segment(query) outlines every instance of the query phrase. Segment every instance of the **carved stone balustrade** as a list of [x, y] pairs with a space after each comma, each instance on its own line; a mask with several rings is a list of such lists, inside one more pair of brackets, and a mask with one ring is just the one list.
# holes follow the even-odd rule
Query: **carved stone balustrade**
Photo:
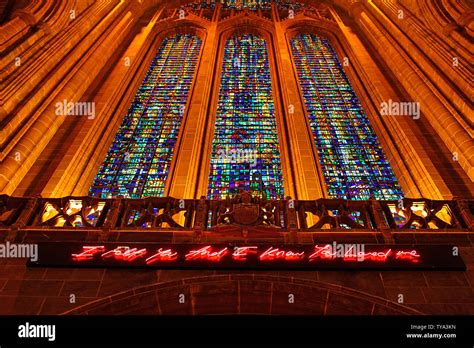
[[76, 231], [91, 229], [170, 231], [192, 231], [218, 233], [231, 230], [238, 231], [243, 230], [285, 232], [294, 231], [301, 232], [336, 231], [341, 233], [353, 231], [379, 232], [385, 230], [397, 232], [422, 231], [441, 232], [458, 231], [473, 232], [474, 200], [453, 200], [405, 199], [398, 201], [352, 201], [333, 199], [321, 199], [310, 201], [294, 200], [289, 197], [281, 200], [268, 200], [241, 190], [236, 196], [222, 200], [194, 199], [180, 199], [169, 197], [153, 197], [142, 199], [126, 199], [122, 198], [108, 199], [85, 197], [46, 198], [38, 197], [12, 197], [0, 194], [0, 229], [36, 229], [51, 230], [66, 229]]

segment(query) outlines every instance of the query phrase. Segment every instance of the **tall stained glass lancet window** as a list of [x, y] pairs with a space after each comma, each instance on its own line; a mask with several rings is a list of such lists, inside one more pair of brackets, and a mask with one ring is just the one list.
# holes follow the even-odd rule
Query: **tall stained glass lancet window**
[[201, 41], [197, 36], [188, 34], [179, 34], [163, 41], [126, 115], [90, 189], [90, 195], [103, 198], [120, 196], [132, 198], [140, 198], [150, 196], [163, 196], [175, 145], [195, 71], [201, 46]]
[[208, 189], [208, 197], [214, 199], [221, 199], [236, 193], [239, 188], [252, 191], [270, 199], [283, 198], [283, 183], [280, 159], [280, 152], [271, 81], [269, 61], [266, 41], [261, 37], [250, 34], [232, 36], [225, 44], [222, 70], [217, 109], [210, 167], [210, 173]]
[[338, 198], [354, 200], [365, 200], [371, 197], [382, 200], [394, 200], [403, 197], [403, 193], [390, 165], [386, 159], [377, 138], [361, 105], [333, 49], [327, 40], [320, 38], [313, 34], [299, 34], [291, 40], [291, 47], [312, 131], [319, 154], [320, 162], [330, 198]]

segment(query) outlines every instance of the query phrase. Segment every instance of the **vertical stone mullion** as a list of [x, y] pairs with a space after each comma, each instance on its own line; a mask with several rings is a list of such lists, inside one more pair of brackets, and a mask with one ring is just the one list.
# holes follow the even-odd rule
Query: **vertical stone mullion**
[[[155, 47], [154, 43], [156, 24], [163, 10], [162, 7], [150, 22], [131, 43], [92, 100], [97, 106], [97, 117], [92, 121], [87, 121], [76, 136], [79, 143], [74, 141], [65, 157], [61, 161], [56, 172], [60, 177], [60, 179], [51, 178], [41, 194], [45, 196], [52, 196], [57, 197], [71, 195], [84, 196], [88, 194], [89, 188], [97, 172], [98, 168], [102, 162], [121, 122], [123, 114], [126, 113], [134, 96], [135, 88], [131, 87], [139, 84], [144, 71], [148, 69], [149, 62], [155, 55]], [[127, 57], [130, 61], [130, 67], [124, 63]]]
[[[45, 96], [56, 88], [59, 81], [63, 80], [67, 71], [73, 67], [94, 41], [94, 39], [86, 40], [81, 42], [88, 31], [95, 25], [99, 25], [103, 18], [110, 10], [108, 6], [100, 5], [99, 9], [93, 9], [88, 18], [80, 19], [64, 33], [57, 36], [45, 44], [40, 54], [31, 58], [31, 64], [27, 62], [22, 63], [26, 68], [17, 75], [15, 75], [13, 80], [8, 84], [7, 95], [5, 96], [6, 102], [3, 107], [7, 115], [20, 105], [24, 98], [37, 86], [41, 83], [41, 88], [34, 96], [30, 96], [27, 103], [18, 110], [8, 122], [8, 126], [0, 131], [0, 139], [9, 141], [0, 155], [0, 159], [6, 156], [21, 137], [22, 133], [18, 128], [27, 118], [30, 125], [34, 119], [31, 114], [32, 110], [45, 102]], [[79, 43], [68, 60], [63, 60], [63, 56], [71, 49], [63, 44], [70, 41]], [[95, 33], [89, 33], [90, 37], [97, 36], [101, 33], [96, 30]], [[109, 21], [117, 17], [109, 15]], [[83, 25], [89, 20], [90, 25]], [[48, 80], [43, 81], [44, 77]]]
[[[0, 183], [1, 190], [7, 194], [11, 194], [55, 133], [64, 120], [64, 116], [55, 116], [55, 103], [64, 100], [75, 102], [79, 100], [91, 82], [94, 76], [98, 74], [108, 58], [113, 54], [113, 50], [131, 29], [131, 24], [135, 19], [131, 12], [124, 14], [111, 29], [104, 20], [95, 30], [97, 36], [91, 36], [88, 41], [82, 42], [86, 53], [83, 57], [80, 50], [75, 51], [81, 56], [81, 63], [74, 66], [73, 70], [69, 72], [67, 77], [63, 79], [54, 94], [49, 96], [48, 103], [28, 129], [24, 133], [20, 142], [13, 147], [11, 152], [20, 154], [21, 161], [17, 161], [14, 156], [8, 156], [0, 166], [1, 170]], [[110, 19], [116, 19], [120, 11], [114, 11], [106, 17]], [[118, 7], [126, 9], [127, 4], [123, 4]], [[103, 36], [104, 32], [111, 30], [108, 35]], [[97, 40], [100, 36], [104, 37], [98, 42]], [[93, 49], [89, 48], [92, 42]]]
[[[337, 22], [355, 60], [351, 64], [357, 71], [376, 108], [372, 113], [371, 122], [388, 155], [391, 164], [407, 197], [416, 197], [421, 196], [434, 199], [441, 199], [444, 191], [447, 195], [449, 191], [438, 172], [432, 170], [434, 167], [418, 140], [412, 135], [410, 121], [402, 117], [384, 116], [383, 121], [380, 115], [380, 104], [391, 99], [396, 101], [399, 97], [378, 67], [368, 51], [355, 33], [340, 20], [338, 16], [334, 13]], [[374, 35], [373, 28], [363, 28], [368, 32], [367, 36]], [[352, 68], [347, 72], [353, 76]]]
[[[397, 19], [397, 13], [400, 8], [397, 8], [395, 4], [384, 4], [380, 6], [380, 1], [374, 1], [378, 8], [374, 6], [370, 7], [372, 14], [385, 23], [391, 20], [391, 23], [386, 25], [387, 29], [391, 28], [390, 32], [397, 38], [397, 43], [407, 51], [415, 62], [423, 67], [423, 73], [426, 79], [428, 79], [440, 89], [445, 96], [456, 108], [460, 115], [455, 114], [456, 118], [466, 131], [472, 132], [472, 128], [468, 125], [463, 113], [468, 113], [468, 107], [465, 98], [454, 89], [453, 82], [458, 90], [468, 92], [470, 89], [470, 78], [468, 69], [469, 63], [459, 56], [459, 65], [456, 69], [452, 63], [451, 54], [445, 48], [443, 44], [440, 40], [432, 39], [428, 47], [426, 41], [430, 37], [430, 33], [417, 23], [408, 11], [403, 11], [403, 19]], [[437, 65], [433, 66], [431, 59]], [[449, 76], [452, 81], [444, 77]], [[444, 76], [440, 73], [442, 72], [447, 74]]]
[[373, 16], [367, 8], [359, 3], [359, 10], [355, 12], [354, 18], [367, 37], [378, 50], [381, 56], [397, 76], [405, 76], [399, 80], [401, 84], [407, 91], [411, 97], [420, 102], [423, 110], [423, 116], [427, 118], [451, 152], [458, 155], [459, 162], [470, 178], [474, 180], [474, 143], [466, 130], [459, 124], [457, 119], [453, 116], [454, 110], [445, 104], [435, 95], [427, 84], [427, 81], [419, 73], [400, 51], [399, 47], [382, 32], [380, 28], [380, 24], [373, 20]]

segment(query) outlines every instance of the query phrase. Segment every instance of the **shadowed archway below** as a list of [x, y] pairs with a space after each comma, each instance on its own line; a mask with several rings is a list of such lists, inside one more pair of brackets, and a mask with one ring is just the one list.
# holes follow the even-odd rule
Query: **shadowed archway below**
[[419, 315], [424, 313], [382, 298], [345, 287], [316, 281], [287, 277], [252, 274], [231, 274], [187, 278], [176, 281], [148, 285], [121, 292], [99, 300], [94, 301], [63, 313], [67, 315], [228, 315], [240, 314], [269, 315], [391, 315]]

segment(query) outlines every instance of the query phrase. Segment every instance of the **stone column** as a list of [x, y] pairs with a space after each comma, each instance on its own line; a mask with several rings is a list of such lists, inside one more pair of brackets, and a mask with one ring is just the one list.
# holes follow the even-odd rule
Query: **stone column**
[[[350, 66], [345, 71], [351, 79], [360, 90], [367, 91], [367, 98], [360, 97], [362, 103], [377, 134], [386, 154], [407, 197], [424, 197], [434, 199], [441, 199], [452, 194], [436, 169], [420, 140], [412, 130], [414, 120], [405, 116], [380, 116], [380, 107], [382, 103], [391, 100], [397, 101], [401, 98], [379, 68], [366, 47], [355, 32], [341, 20], [337, 13], [333, 10], [333, 15], [341, 31], [343, 44], [350, 59]], [[362, 86], [358, 86], [357, 75], [360, 79]]]
[[[374, 0], [374, 5], [372, 8], [375, 16], [381, 21], [389, 21], [393, 24], [392, 29], [392, 35], [398, 40], [397, 43], [403, 47], [405, 51], [410, 52], [410, 56], [418, 65], [422, 65], [424, 74], [444, 95], [446, 99], [450, 101], [457, 110], [456, 116], [462, 127], [472, 135], [474, 132], [468, 124], [467, 114], [469, 107], [467, 104], [468, 96], [472, 83], [472, 75], [469, 70], [469, 63], [464, 57], [456, 55], [447, 44], [431, 31], [426, 28], [420, 21], [407, 10], [398, 4], [393, 2], [385, 2], [378, 0]], [[375, 4], [379, 10], [374, 9]]]
[[[33, 79], [26, 82], [27, 86], [20, 86], [18, 89], [34, 91], [34, 96], [20, 95], [20, 99], [27, 98], [27, 103], [16, 113], [11, 115], [8, 125], [2, 131], [0, 138], [5, 141], [2, 154], [4, 159], [0, 166], [0, 190], [5, 193], [11, 194], [67, 116], [57, 116], [55, 104], [59, 101], [78, 102], [106, 62], [113, 55], [114, 50], [131, 29], [133, 23], [136, 19], [131, 12], [126, 12], [128, 4], [121, 2], [115, 7], [109, 3], [100, 3], [95, 7], [90, 9], [89, 16], [84, 16], [72, 23], [69, 30], [59, 34], [48, 46], [43, 49], [42, 60], [33, 62], [24, 69], [32, 69], [34, 64], [40, 64], [29, 73], [33, 76], [42, 75], [39, 71], [46, 66], [49, 71], [44, 76], [45, 81]], [[77, 43], [73, 51], [68, 55], [61, 49], [73, 43]], [[59, 62], [54, 62], [59, 57]], [[58, 50], [61, 54], [57, 55]]]
[[81, 196], [87, 195], [91, 184], [104, 158], [127, 111], [145, 72], [156, 53], [156, 34], [157, 24], [164, 9], [163, 5], [158, 9], [152, 19], [143, 27], [116, 61], [114, 66], [92, 99], [96, 106], [96, 118], [92, 120], [84, 119], [79, 130], [71, 136], [75, 137], [55, 171], [42, 191], [42, 195], [46, 197], [61, 197], [70, 195]]
[[[414, 61], [404, 51], [398, 42], [403, 42], [405, 37], [386, 16], [384, 16], [373, 2], [369, 0], [366, 4], [358, 3], [352, 7], [352, 16], [369, 41], [378, 51], [386, 63], [399, 78], [399, 82], [413, 99], [421, 104], [422, 117], [426, 117], [445, 144], [451, 153], [455, 154], [460, 164], [470, 178], [474, 181], [474, 143], [470, 134], [460, 123], [461, 117], [456, 109], [450, 104], [427, 78], [425, 74], [416, 66]], [[395, 35], [397, 39], [391, 37], [391, 35]]]

